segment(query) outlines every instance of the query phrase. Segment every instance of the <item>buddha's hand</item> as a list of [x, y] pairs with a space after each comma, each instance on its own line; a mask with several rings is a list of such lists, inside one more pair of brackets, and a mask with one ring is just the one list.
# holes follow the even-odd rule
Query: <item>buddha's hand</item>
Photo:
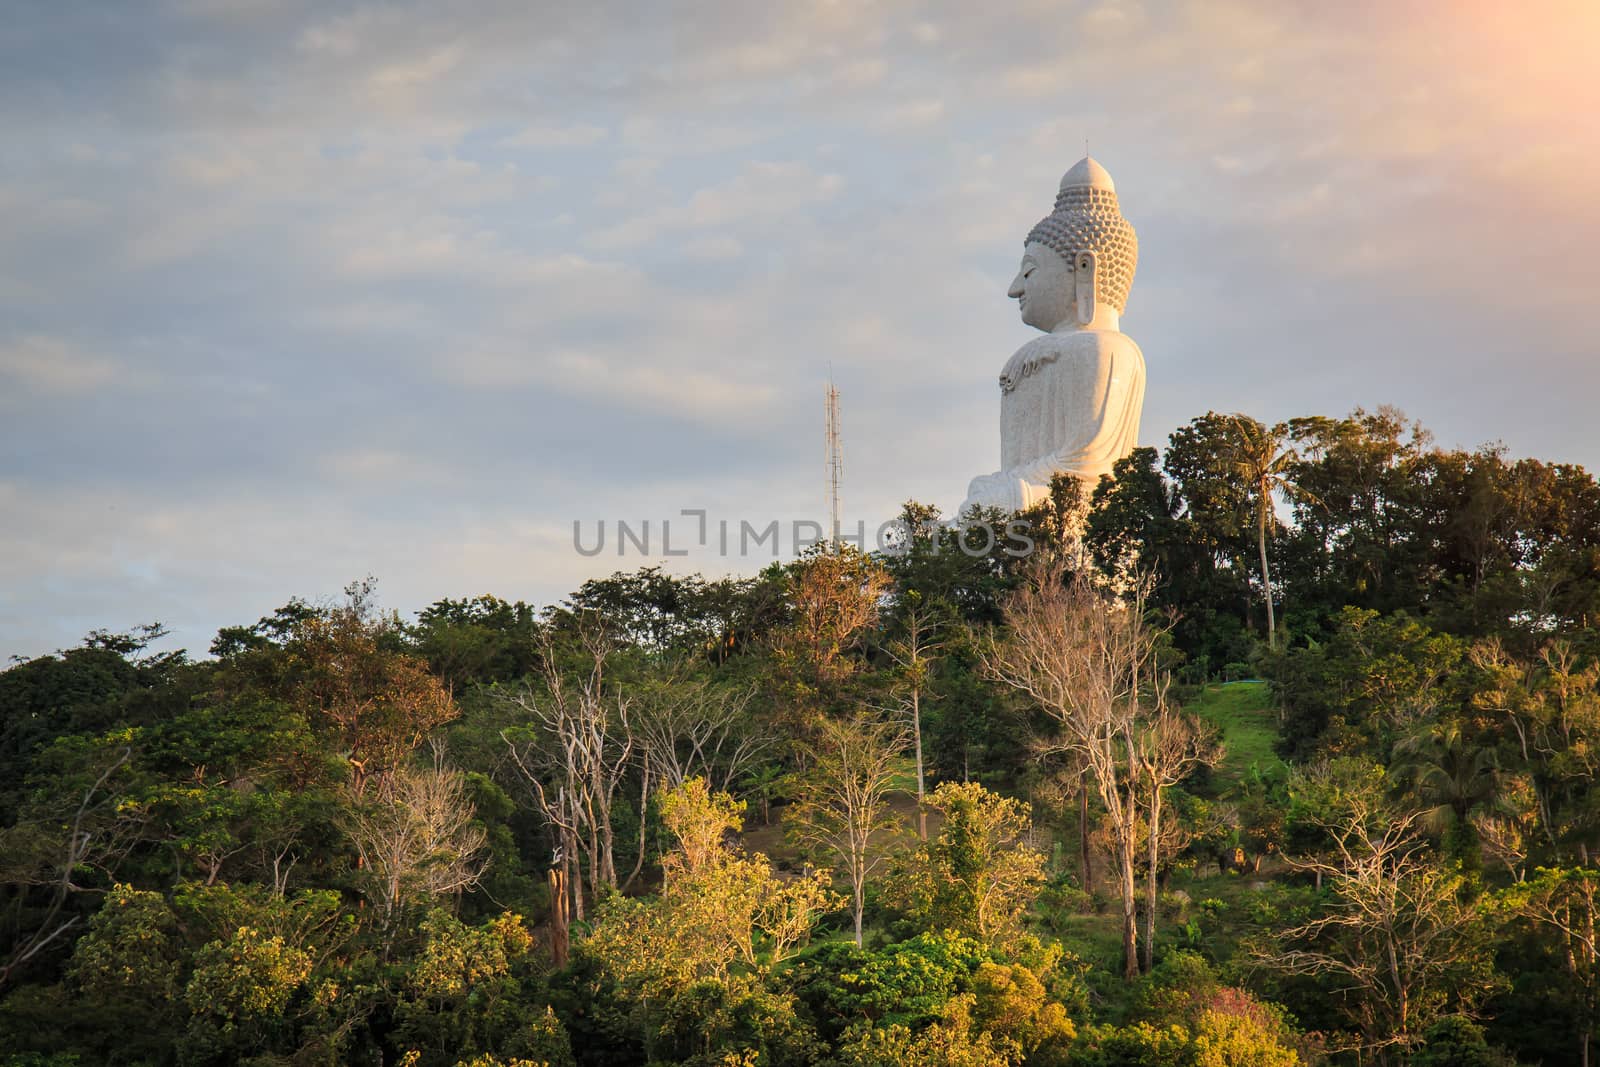
[[1002, 391], [1008, 393], [1015, 389], [1023, 379], [1035, 373], [1043, 364], [1054, 361], [1058, 354], [1055, 350], [1033, 345], [1026, 345], [1011, 356], [1002, 371], [999, 380]]
[[964, 513], [973, 503], [985, 508], [997, 508], [1008, 514], [1026, 507], [1026, 489], [1024, 484], [1010, 472], [1001, 471], [973, 478], [968, 487], [967, 499], [960, 510]]
[[999, 383], [1003, 393], [1008, 393], [1015, 389], [1024, 375], [1028, 372], [1026, 368], [1029, 361], [1023, 358], [1023, 351], [1018, 351], [1008, 360], [999, 377]]

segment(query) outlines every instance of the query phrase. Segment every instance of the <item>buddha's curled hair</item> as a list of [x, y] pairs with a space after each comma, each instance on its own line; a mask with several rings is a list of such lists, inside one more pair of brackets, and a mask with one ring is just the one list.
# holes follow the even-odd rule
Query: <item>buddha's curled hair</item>
[[1069, 186], [1058, 191], [1054, 210], [1030, 231], [1024, 243], [1040, 242], [1058, 254], [1071, 266], [1076, 252], [1087, 250], [1096, 253], [1097, 297], [1120, 313], [1124, 311], [1137, 264], [1138, 246], [1135, 230], [1121, 214], [1116, 193], [1111, 190], [1088, 186]]

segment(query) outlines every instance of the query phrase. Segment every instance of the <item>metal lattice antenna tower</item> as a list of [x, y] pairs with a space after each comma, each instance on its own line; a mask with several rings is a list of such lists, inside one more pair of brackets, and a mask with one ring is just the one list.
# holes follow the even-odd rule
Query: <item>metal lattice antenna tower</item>
[[839, 415], [839, 394], [832, 382], [830, 375], [825, 394], [827, 470], [827, 485], [830, 527], [828, 539], [837, 550], [840, 528], [839, 489], [842, 473], [841, 425]]

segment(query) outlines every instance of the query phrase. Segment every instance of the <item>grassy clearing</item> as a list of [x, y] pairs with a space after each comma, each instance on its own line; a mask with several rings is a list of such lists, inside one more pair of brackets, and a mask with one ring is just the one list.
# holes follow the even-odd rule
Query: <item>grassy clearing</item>
[[1273, 750], [1278, 738], [1277, 714], [1271, 706], [1268, 685], [1261, 681], [1241, 681], [1207, 686], [1188, 709], [1221, 728], [1226, 751], [1222, 763], [1215, 771], [1217, 778], [1228, 786], [1239, 786], [1249, 775], [1253, 766], [1264, 772], [1282, 767], [1284, 763]]

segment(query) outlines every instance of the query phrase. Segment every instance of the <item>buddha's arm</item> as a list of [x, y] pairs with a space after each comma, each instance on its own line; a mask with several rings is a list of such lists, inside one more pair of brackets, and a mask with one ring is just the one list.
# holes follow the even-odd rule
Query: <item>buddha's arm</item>
[[995, 508], [1008, 513], [1024, 509], [1034, 501], [1034, 495], [1029, 488], [1014, 472], [1001, 471], [973, 478], [969, 484], [967, 497], [957, 514], [964, 514], [972, 504], [984, 508]]

